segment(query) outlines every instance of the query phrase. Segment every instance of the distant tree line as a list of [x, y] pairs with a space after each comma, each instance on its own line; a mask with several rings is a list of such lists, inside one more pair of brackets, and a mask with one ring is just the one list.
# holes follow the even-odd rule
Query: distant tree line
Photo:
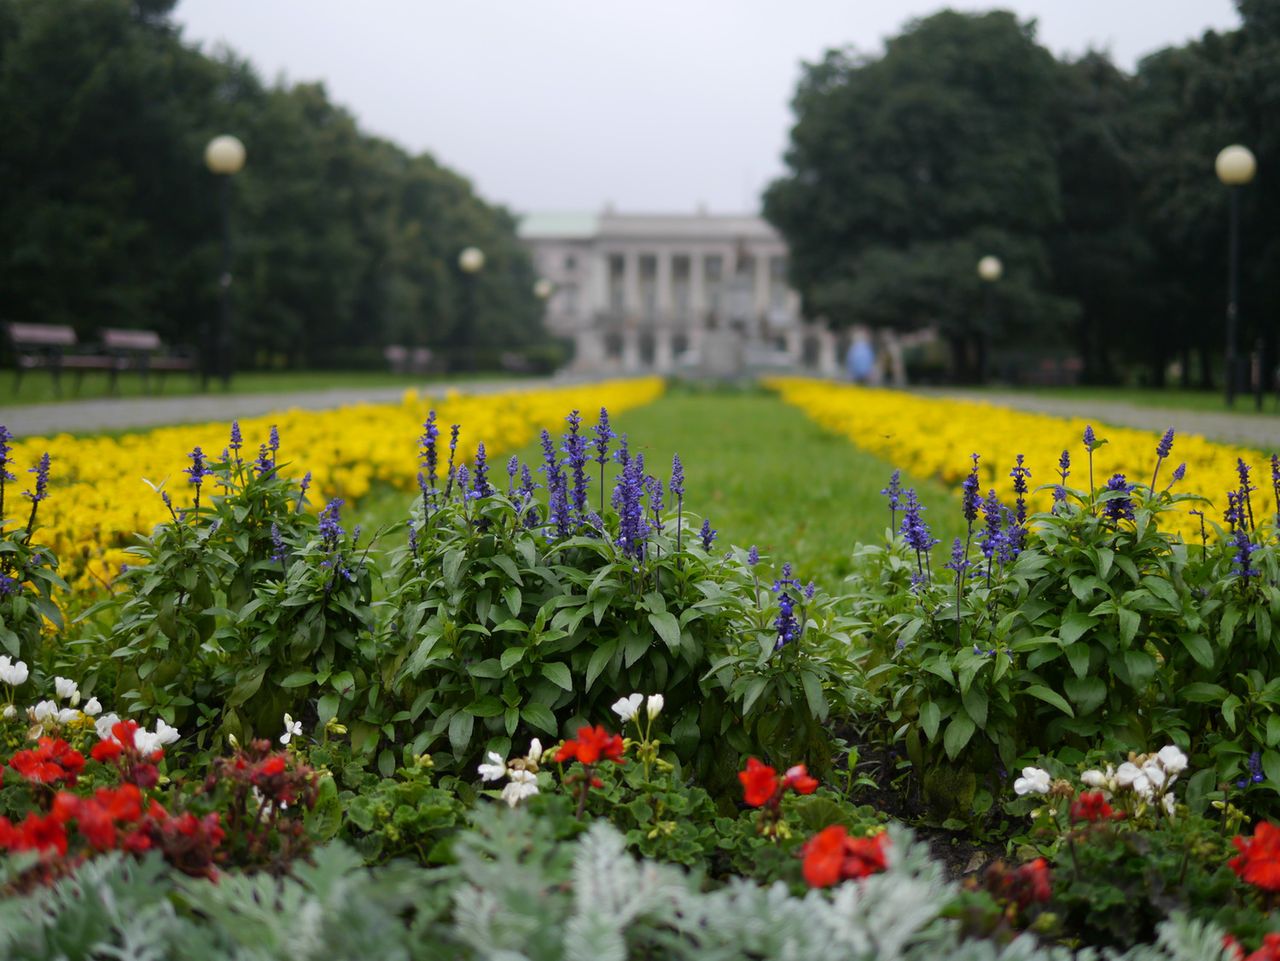
[[[226, 52], [211, 57], [183, 40], [170, 15], [175, 0], [0, 0], [0, 320], [71, 324], [86, 338], [101, 326], [157, 329], [171, 343], [198, 346], [198, 332], [218, 308], [221, 232], [217, 184], [203, 164], [204, 145], [216, 134], [233, 133], [247, 145], [247, 164], [234, 180], [235, 336], [238, 365], [323, 367], [379, 364], [386, 343], [426, 346], [450, 356], [534, 347], [545, 342], [531, 261], [516, 237], [512, 215], [479, 199], [466, 179], [433, 160], [361, 132], [354, 118], [315, 84], [265, 84], [250, 64]], [[483, 249], [487, 262], [469, 290], [457, 264], [459, 251], [470, 244]]]
[[[1264, 341], [1274, 365], [1280, 319], [1280, 5], [1274, 0], [1237, 0], [1243, 27], [1149, 55], [1131, 75], [1097, 52], [1063, 62], [1036, 42], [1035, 26], [1005, 12], [966, 14], [947, 11], [910, 23], [876, 58], [836, 49], [806, 67], [793, 102], [796, 119], [787, 156], [789, 172], [766, 190], [764, 212], [790, 242], [792, 279], [810, 310], [838, 326], [862, 322], [906, 330], [934, 326], [949, 345], [954, 375], [973, 381], [990, 369], [986, 355], [998, 345], [1053, 345], [1081, 356], [1088, 381], [1109, 382], [1135, 369], [1150, 383], [1161, 384], [1172, 361], [1180, 361], [1184, 386], [1210, 386], [1221, 373], [1227, 276], [1228, 194], [1213, 172], [1219, 149], [1242, 142], [1257, 155], [1258, 175], [1241, 193], [1241, 353]], [[988, 253], [1004, 261], [1004, 276], [992, 285], [979, 279], [975, 264]]]

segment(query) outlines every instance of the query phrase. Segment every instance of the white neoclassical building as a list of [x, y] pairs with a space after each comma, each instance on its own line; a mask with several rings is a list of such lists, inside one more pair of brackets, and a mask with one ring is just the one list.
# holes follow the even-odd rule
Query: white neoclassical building
[[780, 236], [759, 216], [698, 213], [687, 215], [627, 215], [607, 209], [601, 214], [532, 214], [521, 219], [520, 236], [531, 248], [539, 275], [551, 282], [546, 314], [548, 331], [574, 340], [574, 368], [587, 371], [658, 372], [689, 371], [725, 375], [764, 369], [808, 369], [830, 375], [838, 371], [836, 339], [825, 326], [803, 322], [799, 297], [786, 284], [786, 247]]

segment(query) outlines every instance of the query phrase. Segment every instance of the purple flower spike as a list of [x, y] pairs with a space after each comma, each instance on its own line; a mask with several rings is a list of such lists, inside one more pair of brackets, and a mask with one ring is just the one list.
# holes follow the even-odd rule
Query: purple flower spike
[[1157, 455], [1160, 459], [1164, 459], [1168, 457], [1172, 449], [1174, 436], [1174, 430], [1171, 426], [1164, 434], [1156, 449]]
[[1129, 495], [1133, 489], [1133, 485], [1128, 484], [1124, 474], [1117, 473], [1107, 482], [1105, 493], [1121, 492], [1126, 496], [1114, 497], [1106, 501], [1103, 505], [1103, 517], [1117, 523], [1124, 519], [1134, 520], [1134, 509], [1132, 499]]
[[709, 520], [704, 520], [700, 532], [700, 536], [702, 544], [704, 550], [709, 552], [712, 548], [712, 544], [719, 531], [712, 529]]
[[747, 556], [747, 561], [749, 565], [754, 567], [759, 564], [759, 552], [756, 545], [752, 545], [749, 550]]

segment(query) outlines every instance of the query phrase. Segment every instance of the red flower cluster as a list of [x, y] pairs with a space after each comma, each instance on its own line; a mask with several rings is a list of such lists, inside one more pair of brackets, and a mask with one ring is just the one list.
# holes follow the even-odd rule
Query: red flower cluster
[[1269, 892], [1280, 892], [1280, 828], [1269, 822], [1261, 822], [1257, 827], [1253, 836], [1248, 838], [1237, 836], [1232, 841], [1241, 853], [1229, 861], [1229, 866], [1243, 880]]
[[17, 752], [10, 759], [9, 766], [23, 778], [32, 783], [48, 785], [66, 784], [74, 785], [85, 764], [85, 758], [64, 740], [40, 737], [35, 748]]
[[609, 734], [603, 726], [589, 727], [579, 727], [576, 739], [566, 740], [555, 754], [555, 762], [560, 763], [575, 759], [586, 765], [592, 765], [602, 759], [624, 764], [624, 741], [619, 734]]
[[745, 803], [753, 807], [776, 806], [789, 788], [798, 794], [805, 795], [813, 793], [818, 785], [817, 780], [808, 775], [805, 765], [797, 765], [788, 769], [784, 777], [779, 778], [774, 768], [750, 756], [746, 769], [738, 775], [743, 786]]
[[1002, 861], [996, 861], [987, 868], [983, 879], [985, 888], [997, 899], [1025, 911], [1034, 903], [1046, 903], [1052, 898], [1051, 873], [1045, 858], [1037, 858], [1012, 870]]
[[1082, 821], [1093, 822], [1123, 819], [1125, 813], [1116, 811], [1106, 802], [1104, 794], [1100, 791], [1082, 792], [1070, 808], [1070, 817], [1073, 823]]
[[1264, 936], [1263, 942], [1258, 950], [1246, 956], [1244, 948], [1232, 934], [1226, 934], [1223, 938], [1223, 948], [1229, 950], [1236, 961], [1280, 961], [1280, 933], [1269, 933]]
[[155, 786], [160, 776], [155, 764], [163, 758], [163, 750], [157, 750], [145, 756], [135, 747], [135, 734], [139, 729], [137, 722], [125, 718], [112, 726], [112, 737], [102, 740], [91, 749], [91, 757], [100, 763], [115, 765], [123, 782], [147, 789]]
[[802, 850], [804, 879], [812, 887], [828, 887], [845, 880], [862, 878], [885, 870], [888, 835], [883, 832], [872, 837], [851, 837], [843, 825], [831, 825], [808, 841]]
[[[93, 853], [119, 849], [138, 855], [154, 848], [162, 852], [166, 859], [188, 875], [213, 877], [215, 853], [224, 836], [216, 813], [199, 820], [189, 813], [172, 818], [159, 803], [145, 804], [140, 789], [132, 783], [115, 788], [102, 788], [86, 798], [62, 790], [55, 796], [50, 811], [43, 816], [32, 813], [17, 825], [0, 815], [0, 851], [38, 851], [46, 857], [43, 875], [51, 878]], [[48, 863], [57, 858], [67, 859], [62, 865]]]

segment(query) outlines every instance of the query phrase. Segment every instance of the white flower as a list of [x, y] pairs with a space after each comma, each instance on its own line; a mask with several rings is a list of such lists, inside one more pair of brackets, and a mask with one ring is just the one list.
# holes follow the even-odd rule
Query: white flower
[[647, 715], [651, 721], [657, 717], [661, 712], [665, 702], [663, 694], [654, 694], [649, 696], [646, 703]]
[[636, 716], [645, 697], [639, 693], [634, 693], [630, 696], [621, 699], [612, 705], [612, 709], [620, 718], [623, 723], [630, 721]]
[[539, 739], [535, 737], [531, 741], [530, 748], [526, 759], [536, 765], [540, 762], [543, 752], [543, 748]]
[[1086, 786], [1097, 789], [1105, 788], [1107, 785], [1107, 777], [1102, 771], [1096, 770], [1091, 770], [1084, 772], [1081, 776], [1081, 782]]
[[79, 718], [81, 712], [77, 709], [68, 707], [60, 709], [57, 714], [57, 720], [59, 724], [67, 724]]
[[1157, 789], [1164, 787], [1167, 776], [1165, 770], [1159, 763], [1150, 760], [1142, 765], [1142, 772], [1151, 784]]
[[1157, 759], [1169, 775], [1177, 775], [1186, 769], [1188, 765], [1188, 758], [1176, 745], [1167, 745], [1158, 752]]
[[93, 717], [101, 713], [102, 706], [96, 695], [87, 702], [82, 709], [83, 713], [89, 717]]
[[73, 706], [79, 702], [80, 696], [78, 685], [72, 680], [57, 675], [54, 680], [57, 697], [66, 700]]
[[157, 719], [156, 724], [155, 736], [160, 747], [174, 743], [179, 740], [181, 736], [177, 728], [168, 725], [163, 719]]
[[502, 789], [501, 798], [512, 807], [525, 798], [538, 793], [535, 774], [529, 771], [516, 769], [509, 771], [509, 783]]
[[138, 729], [134, 734], [134, 747], [142, 756], [146, 757], [161, 749], [160, 736], [156, 733], [146, 731], [142, 729]]
[[302, 726], [300, 721], [294, 721], [289, 713], [283, 714], [284, 732], [279, 739], [280, 743], [285, 745], [289, 744], [292, 738], [302, 736]]
[[25, 682], [29, 676], [28, 666], [22, 661], [12, 662], [8, 656], [0, 656], [0, 681], [12, 686], [18, 686]]
[[1040, 794], [1047, 794], [1050, 788], [1051, 777], [1048, 771], [1034, 767], [1025, 767], [1022, 771], [1022, 777], [1015, 780], [1014, 789], [1019, 796], [1031, 793]]
[[11, 719], [15, 717], [17, 713], [16, 707], [12, 704], [6, 704], [0, 714], [5, 719]]
[[37, 703], [34, 707], [30, 709], [30, 713], [33, 720], [38, 723], [56, 719], [59, 711], [59, 708], [56, 702], [51, 700], [45, 700]]
[[1116, 772], [1116, 780], [1118, 785], [1122, 787], [1130, 787], [1136, 779], [1143, 776], [1140, 768], [1135, 763], [1128, 761], [1124, 761], [1119, 767]]
[[1163, 806], [1168, 816], [1173, 817], [1176, 811], [1176, 803], [1172, 791], [1164, 794], [1161, 800]]
[[114, 740], [112, 729], [115, 724], [119, 723], [120, 719], [118, 715], [113, 712], [107, 714], [103, 714], [95, 720], [95, 728], [98, 735], [101, 740]]
[[479, 765], [478, 770], [483, 781], [491, 781], [500, 779], [508, 773], [505, 759], [497, 753], [492, 751], [487, 753], [490, 763], [483, 763]]

